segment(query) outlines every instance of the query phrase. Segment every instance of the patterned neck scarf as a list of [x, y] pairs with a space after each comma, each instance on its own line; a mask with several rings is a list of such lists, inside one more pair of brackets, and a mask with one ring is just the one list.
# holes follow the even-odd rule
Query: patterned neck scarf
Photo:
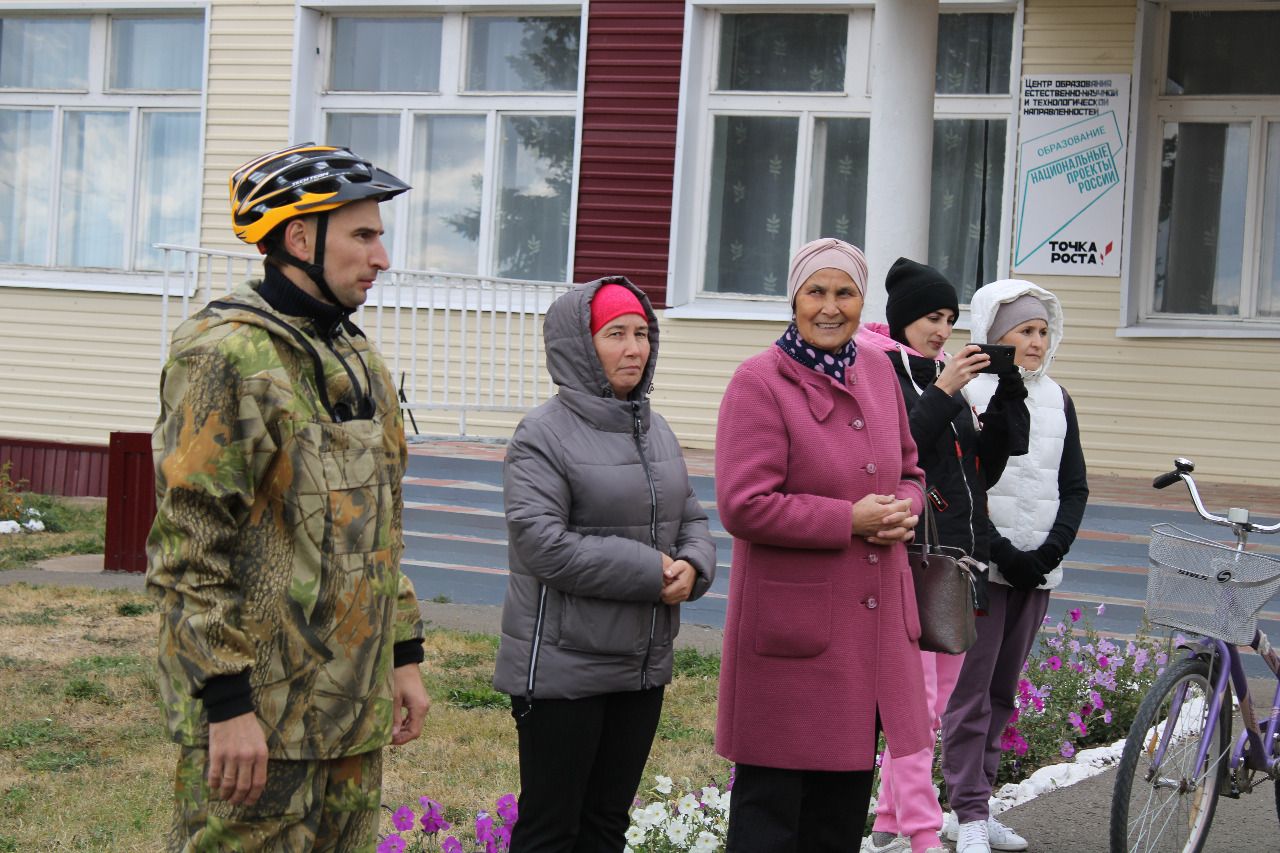
[[833, 353], [814, 347], [801, 338], [796, 325], [793, 321], [775, 344], [785, 353], [802, 365], [831, 377], [843, 386], [846, 371], [853, 366], [856, 358], [856, 345], [853, 337], [839, 350]]

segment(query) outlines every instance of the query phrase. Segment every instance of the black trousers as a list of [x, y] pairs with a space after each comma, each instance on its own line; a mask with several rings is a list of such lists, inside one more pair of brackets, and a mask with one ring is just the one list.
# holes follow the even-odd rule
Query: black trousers
[[737, 764], [732, 795], [726, 853], [845, 853], [858, 848], [868, 811], [874, 770], [839, 772], [793, 770]]
[[662, 687], [641, 691], [607, 694], [574, 700], [536, 699], [530, 704], [520, 697], [512, 697], [512, 714], [517, 724], [521, 785], [518, 820], [513, 831], [510, 853], [621, 853], [625, 845], [624, 835], [629, 825], [629, 815], [658, 724], [664, 692]]

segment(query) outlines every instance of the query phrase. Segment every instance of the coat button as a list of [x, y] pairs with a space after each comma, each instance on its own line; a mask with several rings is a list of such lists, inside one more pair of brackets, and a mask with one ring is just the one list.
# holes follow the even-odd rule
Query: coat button
[[851, 422], [851, 426], [856, 430], [860, 430], [863, 429], [865, 425], [864, 421], [860, 418], [856, 418]]
[[870, 553], [867, 558], [869, 563], [874, 564], [878, 564], [878, 555], [874, 553]]
[[865, 601], [866, 607], [870, 610], [875, 610], [878, 606], [878, 600], [874, 597], [870, 597]]
[[868, 463], [866, 467], [867, 473], [872, 474], [876, 474], [877, 466], [873, 463]]

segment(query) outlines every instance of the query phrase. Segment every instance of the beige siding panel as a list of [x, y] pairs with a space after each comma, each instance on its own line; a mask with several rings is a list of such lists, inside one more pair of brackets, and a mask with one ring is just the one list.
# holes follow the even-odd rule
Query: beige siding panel
[[227, 182], [232, 169], [254, 156], [287, 144], [289, 112], [291, 101], [295, 7], [293, 0], [262, 0], [250, 3], [213, 1], [211, 18], [204, 175], [200, 240], [202, 246], [233, 250], [244, 249], [228, 228]]
[[1134, 53], [1133, 36], [1136, 18], [1136, 5], [1130, 0], [1026, 0], [1024, 20], [1022, 73], [1027, 74], [1100, 73], [1131, 73]]
[[159, 300], [153, 297], [46, 290], [1, 288], [0, 297], [0, 436], [106, 444], [111, 430], [150, 431], [155, 416], [159, 373]]

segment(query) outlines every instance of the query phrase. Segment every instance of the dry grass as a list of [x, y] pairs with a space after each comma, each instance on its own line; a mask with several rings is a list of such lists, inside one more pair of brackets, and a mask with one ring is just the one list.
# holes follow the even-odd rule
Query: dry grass
[[[157, 618], [148, 600], [137, 592], [18, 586], [0, 586], [0, 852], [34, 850], [136, 851], [157, 849], [170, 809], [171, 776], [177, 752], [161, 727], [152, 659]], [[387, 750], [383, 804], [412, 803], [425, 794], [446, 805], [448, 819], [468, 826], [476, 811], [519, 786], [514, 726], [501, 696], [488, 689], [497, 641], [485, 635], [433, 630], [429, 633], [424, 671], [433, 706], [423, 738], [400, 749]], [[666, 706], [644, 784], [657, 772], [697, 784], [727, 777], [728, 765], [712, 751], [716, 686], [715, 661], [686, 652], [681, 655], [678, 680], [668, 689]]]

